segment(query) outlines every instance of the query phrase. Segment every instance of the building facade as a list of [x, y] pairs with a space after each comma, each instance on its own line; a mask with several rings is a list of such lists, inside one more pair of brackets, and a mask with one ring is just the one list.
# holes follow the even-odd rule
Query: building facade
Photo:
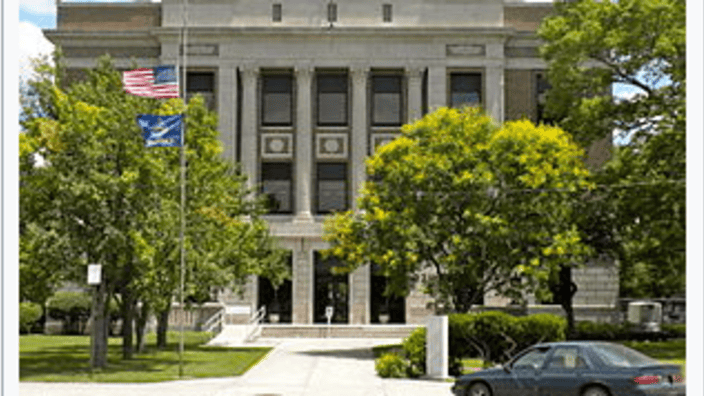
[[[119, 68], [127, 69], [134, 60], [141, 66], [179, 63], [181, 50], [187, 51], [187, 92], [204, 94], [208, 105], [219, 113], [219, 126], [226, 159], [240, 162], [250, 181], [271, 198], [271, 213], [266, 217], [281, 246], [290, 251], [293, 279], [274, 292], [266, 280], [251, 279], [242, 297], [232, 292], [219, 295], [234, 320], [245, 320], [258, 306], [279, 303], [282, 322], [301, 324], [326, 323], [325, 307], [334, 307], [332, 322], [353, 324], [390, 323], [420, 324], [431, 312], [429, 298], [416, 289], [405, 299], [381, 296], [385, 281], [368, 265], [347, 276], [333, 276], [329, 270], [336, 262], [322, 259], [318, 252], [328, 246], [321, 238], [323, 221], [330, 212], [355, 208], [356, 194], [365, 179], [364, 161], [376, 148], [397, 136], [401, 126], [440, 106], [481, 105], [497, 122], [526, 117], [538, 122], [542, 116], [542, 98], [547, 86], [544, 63], [538, 56], [535, 32], [541, 20], [552, 11], [552, 3], [528, 3], [521, 0], [190, 0], [164, 0], [160, 3], [58, 3], [57, 29], [44, 31], [46, 36], [63, 50], [70, 72], [95, 66], [95, 58], [108, 52]], [[596, 288], [576, 296], [576, 303], [615, 305], [619, 284], [609, 275], [597, 282], [587, 275]], [[505, 300], [487, 294], [485, 305], [506, 305]], [[187, 26], [184, 47], [182, 41], [183, 26]]]

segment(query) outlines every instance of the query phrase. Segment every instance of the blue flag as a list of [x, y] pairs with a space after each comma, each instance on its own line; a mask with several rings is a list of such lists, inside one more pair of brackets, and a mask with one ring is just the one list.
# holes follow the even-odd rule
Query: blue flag
[[183, 115], [160, 116], [156, 115], [146, 115], [142, 114], [137, 116], [137, 122], [144, 132], [145, 147], [181, 147], [181, 132]]

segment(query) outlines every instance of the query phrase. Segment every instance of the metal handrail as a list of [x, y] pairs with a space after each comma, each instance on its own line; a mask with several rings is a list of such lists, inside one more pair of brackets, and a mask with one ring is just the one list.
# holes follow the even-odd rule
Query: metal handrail
[[260, 336], [261, 332], [261, 323], [266, 315], [266, 306], [261, 306], [260, 310], [257, 310], [250, 320], [248, 324], [248, 329], [251, 325], [251, 330], [249, 330], [245, 339], [248, 342], [253, 340]]
[[[213, 333], [213, 335], [217, 334], [221, 332], [223, 328], [223, 322], [224, 318], [225, 308], [223, 307], [202, 324], [201, 327], [202, 331], [209, 332]], [[218, 329], [215, 332], [214, 329]]]

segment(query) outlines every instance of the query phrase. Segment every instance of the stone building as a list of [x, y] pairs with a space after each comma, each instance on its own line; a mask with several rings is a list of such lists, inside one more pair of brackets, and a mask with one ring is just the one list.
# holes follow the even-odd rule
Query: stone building
[[[328, 269], [336, 263], [323, 260], [317, 252], [328, 246], [321, 239], [323, 219], [330, 211], [354, 208], [356, 192], [365, 179], [363, 160], [378, 147], [398, 135], [401, 126], [440, 106], [482, 105], [497, 122], [526, 116], [538, 122], [542, 115], [541, 98], [547, 87], [544, 62], [538, 57], [535, 31], [542, 18], [552, 11], [552, 2], [537, 3], [513, 0], [188, 0], [186, 18], [183, 0], [163, 0], [159, 3], [58, 3], [57, 29], [44, 31], [49, 40], [62, 47], [70, 70], [93, 67], [96, 57], [109, 52], [119, 68], [127, 69], [133, 59], [141, 66], [179, 63], [182, 27], [187, 20], [187, 92], [204, 94], [210, 107], [218, 112], [225, 158], [240, 162], [253, 182], [276, 203], [267, 219], [281, 246], [291, 251], [292, 281], [283, 285], [275, 295], [281, 306], [281, 321], [302, 324], [326, 323], [325, 306], [334, 306], [333, 323], [363, 324], [378, 323], [386, 305], [391, 307], [390, 323], [420, 324], [429, 313], [428, 297], [417, 291], [402, 299], [381, 297], [384, 282], [368, 265], [347, 276], [332, 276]], [[275, 297], [267, 280], [251, 279], [242, 298], [234, 294], [221, 294], [232, 320], [245, 320], [260, 305], [270, 305]], [[576, 298], [586, 304], [614, 305], [619, 290], [612, 277], [597, 275], [600, 282], [590, 282], [604, 290], [590, 290]], [[503, 305], [507, 301], [487, 295], [486, 305]]]

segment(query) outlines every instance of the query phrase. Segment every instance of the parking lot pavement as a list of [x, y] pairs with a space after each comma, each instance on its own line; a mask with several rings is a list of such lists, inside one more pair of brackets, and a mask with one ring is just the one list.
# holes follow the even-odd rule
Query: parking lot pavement
[[423, 380], [382, 379], [376, 376], [371, 346], [398, 343], [399, 339], [331, 339], [277, 339], [269, 342], [276, 343], [275, 348], [257, 365], [240, 377], [180, 381], [152, 384], [73, 384], [51, 383], [20, 383], [20, 396], [196, 396], [378, 396], [403, 396], [450, 395], [451, 382]]

